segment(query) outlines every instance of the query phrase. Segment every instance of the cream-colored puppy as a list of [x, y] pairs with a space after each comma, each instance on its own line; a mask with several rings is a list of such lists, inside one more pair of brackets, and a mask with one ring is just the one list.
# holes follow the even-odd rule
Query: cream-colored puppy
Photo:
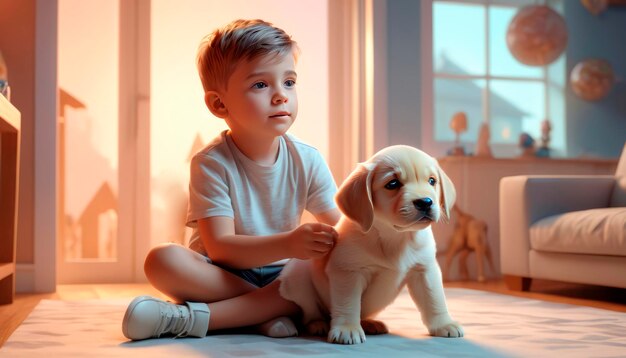
[[291, 260], [281, 274], [281, 295], [301, 306], [305, 323], [310, 334], [327, 335], [329, 342], [348, 344], [365, 342], [365, 333], [375, 334], [388, 333], [384, 323], [371, 319], [395, 299], [405, 284], [421, 313], [422, 320], [431, 335], [443, 337], [463, 337], [463, 329], [448, 313], [443, 289], [441, 273], [436, 257], [436, 246], [431, 227], [431, 223], [447, 217], [455, 199], [455, 192], [452, 182], [440, 168], [436, 160], [420, 150], [407, 146], [392, 146], [382, 150], [356, 168], [341, 186], [336, 196], [336, 202], [344, 215], [337, 226], [338, 240], [332, 252], [324, 258], [315, 260]]

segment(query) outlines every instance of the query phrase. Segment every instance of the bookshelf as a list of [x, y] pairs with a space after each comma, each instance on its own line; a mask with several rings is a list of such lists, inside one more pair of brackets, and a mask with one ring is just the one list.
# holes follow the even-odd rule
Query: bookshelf
[[19, 183], [19, 163], [21, 114], [4, 96], [0, 95], [0, 214], [0, 304], [8, 304], [13, 302], [15, 287], [15, 275], [17, 215], [18, 189]]

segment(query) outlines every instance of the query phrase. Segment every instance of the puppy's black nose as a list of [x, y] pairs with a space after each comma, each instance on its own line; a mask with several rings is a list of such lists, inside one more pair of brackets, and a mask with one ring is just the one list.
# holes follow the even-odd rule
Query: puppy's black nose
[[413, 201], [414, 206], [419, 210], [422, 211], [426, 211], [430, 209], [433, 203], [432, 199], [428, 198], [420, 198], [422, 199], [417, 199]]

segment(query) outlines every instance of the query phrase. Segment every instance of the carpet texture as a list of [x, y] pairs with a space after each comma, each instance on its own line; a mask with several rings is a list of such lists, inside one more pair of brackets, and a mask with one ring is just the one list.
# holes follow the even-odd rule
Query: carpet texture
[[403, 291], [400, 297], [378, 317], [389, 325], [390, 335], [368, 336], [365, 344], [350, 346], [329, 344], [316, 337], [298, 337], [274, 339], [248, 334], [226, 334], [209, 336], [205, 338], [165, 338], [134, 342], [126, 341], [121, 332], [121, 322], [127, 305], [131, 299], [72, 301], [43, 300], [0, 350], [1, 357], [107, 357], [111, 356], [152, 357], [192, 356], [199, 357], [252, 357], [333, 356], [368, 357], [615, 357], [626, 357], [626, 313], [540, 301], [473, 290], [446, 288], [449, 308], [454, 318], [464, 325], [466, 337], [459, 339], [435, 338], [429, 336], [407, 292]]

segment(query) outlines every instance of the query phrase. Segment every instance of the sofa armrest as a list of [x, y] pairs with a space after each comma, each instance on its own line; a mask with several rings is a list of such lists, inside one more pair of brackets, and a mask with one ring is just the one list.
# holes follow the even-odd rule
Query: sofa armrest
[[502, 178], [500, 182], [500, 200], [499, 205], [500, 227], [500, 248], [501, 268], [502, 274], [530, 277], [529, 259], [530, 245], [530, 226], [540, 219], [565, 212], [583, 210], [595, 208], [608, 207], [616, 177], [599, 175], [581, 176], [564, 175], [560, 176], [537, 176], [515, 176]]

